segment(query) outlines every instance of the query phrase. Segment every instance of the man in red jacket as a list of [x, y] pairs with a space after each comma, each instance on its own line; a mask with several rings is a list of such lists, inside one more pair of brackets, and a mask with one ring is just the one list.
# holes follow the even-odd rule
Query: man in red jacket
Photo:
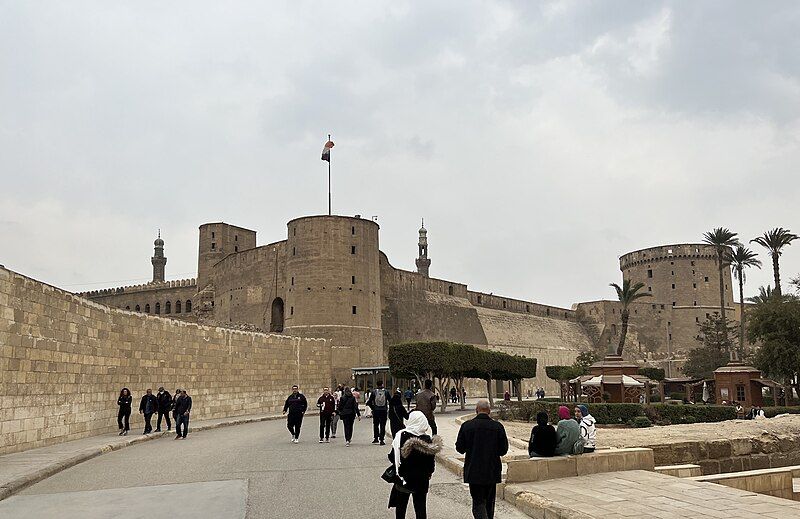
[[336, 401], [335, 397], [330, 392], [330, 388], [326, 387], [323, 390], [323, 394], [318, 398], [317, 405], [320, 411], [320, 436], [319, 443], [329, 443], [330, 434], [332, 419], [335, 411]]

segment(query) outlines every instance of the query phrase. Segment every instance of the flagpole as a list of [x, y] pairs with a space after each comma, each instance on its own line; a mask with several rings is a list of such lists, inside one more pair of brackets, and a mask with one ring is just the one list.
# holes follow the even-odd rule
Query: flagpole
[[[332, 213], [331, 210], [331, 162], [330, 157], [329, 155], [328, 162], [328, 208], [329, 210], [328, 213], [330, 217]], [[331, 135], [329, 133], [328, 135], [328, 141], [332, 140], [331, 139]]]

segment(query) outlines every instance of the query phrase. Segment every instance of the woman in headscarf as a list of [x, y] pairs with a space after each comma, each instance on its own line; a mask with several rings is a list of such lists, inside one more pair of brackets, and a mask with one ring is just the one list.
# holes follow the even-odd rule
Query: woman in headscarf
[[570, 410], [565, 406], [559, 406], [558, 412], [560, 420], [557, 425], [556, 431], [557, 437], [556, 455], [562, 455], [577, 454], [583, 451], [581, 449], [576, 449], [576, 442], [582, 442], [579, 423], [570, 416]]
[[408, 412], [403, 404], [402, 395], [399, 389], [397, 389], [392, 396], [389, 402], [388, 416], [390, 421], [390, 427], [393, 438], [397, 433], [405, 427], [404, 422], [409, 416]]
[[339, 402], [337, 412], [339, 414], [344, 425], [345, 438], [346, 442], [345, 445], [350, 447], [353, 431], [353, 425], [356, 418], [361, 419], [358, 403], [350, 388], [345, 387], [343, 395]]
[[528, 449], [530, 457], [550, 457], [554, 456], [557, 442], [556, 430], [553, 426], [548, 424], [548, 416], [546, 412], [541, 411], [536, 415], [537, 425], [532, 428]]
[[118, 412], [118, 418], [119, 436], [126, 435], [130, 429], [129, 424], [129, 420], [131, 412], [132, 397], [128, 388], [122, 388], [119, 395], [118, 400], [119, 411]]
[[396, 507], [396, 518], [405, 519], [409, 498], [413, 498], [414, 510], [417, 519], [427, 519], [426, 505], [427, 495], [429, 488], [429, 481], [435, 469], [435, 456], [442, 448], [442, 438], [438, 436], [431, 437], [427, 435], [428, 421], [424, 414], [419, 411], [412, 411], [410, 415], [405, 428], [394, 437], [392, 444], [392, 450], [389, 454], [389, 459], [395, 466], [395, 470], [401, 481], [394, 485], [391, 491], [389, 501], [389, 508]]
[[594, 417], [589, 414], [588, 407], [582, 404], [575, 407], [575, 419], [578, 421], [582, 438], [584, 442], [584, 452], [594, 452], [596, 444], [596, 430]]

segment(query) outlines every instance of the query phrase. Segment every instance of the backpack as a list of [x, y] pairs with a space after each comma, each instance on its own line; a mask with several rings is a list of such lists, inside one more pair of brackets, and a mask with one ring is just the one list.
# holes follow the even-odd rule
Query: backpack
[[572, 450], [572, 454], [580, 454], [584, 453], [584, 441], [581, 437], [581, 439], [576, 440], [573, 446]]
[[386, 407], [387, 403], [386, 394], [386, 390], [376, 390], [374, 401], [374, 407]]

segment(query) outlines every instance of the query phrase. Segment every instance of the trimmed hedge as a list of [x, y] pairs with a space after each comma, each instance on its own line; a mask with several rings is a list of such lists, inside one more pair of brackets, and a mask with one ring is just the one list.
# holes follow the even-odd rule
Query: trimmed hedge
[[[585, 404], [598, 423], [604, 425], [632, 423], [638, 417], [646, 417], [650, 422], [661, 425], [692, 423], [708, 423], [736, 419], [735, 407], [728, 406], [686, 405], [654, 404], [648, 405], [625, 403], [603, 403], [601, 404]], [[573, 402], [564, 403], [541, 401], [502, 401], [498, 407], [498, 417], [505, 420], [535, 422], [536, 414], [541, 411], [546, 411], [552, 423], [557, 421], [557, 410], [560, 405], [568, 406], [572, 415], [574, 409], [577, 404]], [[800, 413], [800, 408], [765, 408], [765, 412], [769, 409], [795, 409], [795, 413]]]
[[633, 427], [638, 428], [643, 428], [650, 427], [654, 424], [645, 416], [638, 416], [633, 418], [629, 424]]
[[769, 407], [762, 407], [766, 417], [771, 418], [780, 414], [800, 414], [800, 407], [771, 406]]

